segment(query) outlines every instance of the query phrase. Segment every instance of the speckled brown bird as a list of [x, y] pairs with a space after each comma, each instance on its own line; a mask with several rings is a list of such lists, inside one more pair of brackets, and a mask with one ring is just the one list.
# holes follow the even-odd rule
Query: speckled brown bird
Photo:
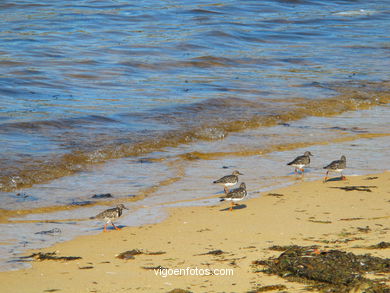
[[229, 209], [231, 212], [232, 210], [234, 205], [238, 205], [235, 203], [242, 200], [247, 196], [246, 186], [244, 182], [242, 182], [239, 188], [234, 189], [227, 193], [223, 196], [220, 197], [221, 201], [231, 201], [231, 205]]
[[346, 169], [346, 158], [343, 154], [340, 159], [341, 160], [337, 160], [333, 161], [328, 165], [323, 168], [323, 169], [327, 169], [326, 175], [324, 179], [324, 181], [327, 181], [329, 172], [334, 172], [341, 173], [341, 178], [342, 180], [346, 180], [346, 178], [347, 177], [343, 176], [343, 170]]
[[237, 184], [238, 182], [238, 175], [245, 175], [239, 172], [240, 171], [235, 170], [231, 175], [227, 175], [215, 181], [212, 182], [215, 184], [219, 184], [224, 185], [225, 194], [229, 192], [228, 186], [233, 186]]
[[100, 213], [94, 217], [91, 218], [93, 219], [97, 219], [105, 221], [104, 230], [105, 233], [107, 231], [106, 228], [109, 223], [117, 230], [121, 230], [112, 222], [117, 219], [122, 215], [122, 211], [123, 209], [127, 209], [128, 210], [123, 204], [120, 204], [115, 207], [116, 208], [111, 208], [104, 211]]
[[292, 166], [295, 167], [294, 173], [298, 173], [298, 171], [299, 169], [302, 173], [303, 176], [304, 172], [304, 168], [308, 166], [310, 163], [310, 156], [314, 156], [308, 151], [307, 151], [302, 155], [297, 157], [292, 161], [287, 164]]

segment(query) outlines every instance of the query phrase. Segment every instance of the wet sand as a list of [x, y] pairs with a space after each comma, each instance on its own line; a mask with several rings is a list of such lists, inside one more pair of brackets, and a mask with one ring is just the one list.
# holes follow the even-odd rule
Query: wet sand
[[[303, 182], [297, 179], [297, 184], [269, 192], [262, 193], [260, 197], [247, 199], [229, 213], [228, 203], [222, 202], [212, 206], [170, 208], [168, 212], [170, 216], [161, 223], [136, 227], [126, 227], [119, 231], [112, 230], [92, 236], [83, 236], [67, 242], [33, 252], [56, 252], [57, 256], [74, 256], [82, 258], [69, 261], [35, 261], [30, 269], [0, 273], [0, 281], [4, 292], [165, 292], [178, 288], [185, 289], [195, 292], [247, 292], [266, 285], [284, 285], [287, 292], [298, 292], [307, 285], [288, 281], [283, 278], [259, 272], [255, 273], [251, 262], [278, 256], [281, 252], [268, 249], [274, 245], [318, 245], [320, 251], [335, 249], [361, 254], [367, 253], [384, 258], [390, 258], [390, 249], [371, 249], [367, 247], [389, 240], [390, 210], [390, 171], [380, 174], [348, 177], [346, 181], [330, 180], [325, 184], [321, 181]], [[119, 253], [136, 249], [142, 252], [127, 260], [116, 258]], [[159, 272], [174, 274], [177, 268], [181, 276], [170, 275], [163, 278], [156, 269], [160, 267], [173, 270]], [[369, 278], [387, 278], [388, 286], [390, 274], [376, 275], [371, 273]], [[216, 273], [232, 273], [224, 269], [233, 269], [233, 276], [222, 276]], [[205, 273], [216, 269], [213, 275], [193, 275]]]

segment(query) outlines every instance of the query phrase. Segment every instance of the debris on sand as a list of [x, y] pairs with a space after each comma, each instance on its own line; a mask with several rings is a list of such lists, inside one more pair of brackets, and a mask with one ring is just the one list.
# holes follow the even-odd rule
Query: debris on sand
[[279, 284], [277, 285], [269, 285], [258, 287], [254, 290], [249, 291], [248, 293], [256, 293], [272, 291], [279, 291], [287, 289], [288, 288], [284, 285]]
[[368, 177], [363, 180], [374, 180], [380, 178], [376, 176], [372, 177]]
[[183, 289], [177, 288], [175, 289], [174, 289], [168, 292], [169, 293], [192, 293], [191, 291]]
[[121, 253], [116, 256], [117, 258], [122, 259], [128, 260], [131, 259], [135, 259], [135, 255], [145, 254], [146, 255], [159, 255], [167, 253], [163, 251], [150, 252], [146, 251], [144, 252], [141, 250], [137, 249], [133, 249]]
[[276, 193], [268, 193], [267, 196], [281, 197], [285, 195], [282, 194]]
[[372, 192], [371, 188], [377, 188], [377, 186], [346, 186], [342, 187], [329, 187], [332, 188], [339, 189], [347, 191], [361, 191]]
[[129, 259], [134, 259], [135, 257], [133, 256], [138, 255], [143, 253], [140, 250], [136, 249], [131, 249], [133, 250], [130, 250], [123, 252], [116, 256], [117, 258], [122, 259], [128, 260]]
[[200, 255], [220, 255], [225, 253], [225, 252], [219, 249], [215, 250], [214, 250], [204, 253], [200, 254], [196, 254], [199, 256]]
[[[297, 249], [301, 247], [297, 245], [288, 245], [282, 246], [278, 245], [274, 245], [268, 248], [269, 250], [278, 251], [284, 251], [293, 249]], [[318, 245], [315, 245], [306, 247], [308, 249], [318, 249], [319, 247]]]
[[143, 266], [142, 268], [146, 270], [165, 270], [169, 269], [160, 265], [156, 266]]
[[263, 272], [272, 274], [276, 274], [289, 280], [294, 281], [311, 284], [313, 289], [322, 290], [326, 290], [326, 292], [335, 292], [339, 293], [350, 292], [354, 289], [364, 287], [365, 293], [384, 293], [390, 292], [388, 288], [378, 280], [370, 280], [364, 277], [365, 272], [376, 273], [390, 273], [390, 259], [384, 259], [367, 255], [357, 255], [337, 250], [321, 251], [312, 247], [308, 247], [292, 246], [275, 259], [262, 260], [253, 262], [255, 269], [259, 265], [267, 267], [264, 269], [256, 270], [256, 272]]
[[23, 259], [33, 258], [38, 261], [49, 260], [68, 261], [81, 259], [83, 257], [73, 256], [56, 256], [56, 252], [52, 252], [44, 253], [40, 252], [38, 253], [34, 253], [28, 256], [24, 256], [20, 258]]
[[385, 242], [383, 241], [375, 245], [370, 246], [367, 248], [374, 249], [383, 249], [390, 248], [390, 242]]

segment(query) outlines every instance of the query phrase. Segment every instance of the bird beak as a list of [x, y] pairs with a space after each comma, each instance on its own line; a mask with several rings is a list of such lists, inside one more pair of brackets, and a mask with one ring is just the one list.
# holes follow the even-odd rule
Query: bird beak
[[239, 172], [238, 174], [240, 175], [244, 175], [244, 174]]

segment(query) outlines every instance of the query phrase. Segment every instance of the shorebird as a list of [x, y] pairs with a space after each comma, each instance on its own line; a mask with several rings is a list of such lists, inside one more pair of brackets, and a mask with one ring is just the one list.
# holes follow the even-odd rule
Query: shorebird
[[346, 180], [346, 178], [347, 177], [343, 176], [343, 171], [346, 167], [346, 158], [343, 154], [340, 159], [341, 160], [337, 160], [333, 161], [328, 165], [323, 168], [326, 169], [327, 169], [326, 175], [324, 179], [325, 183], [327, 181], [329, 172], [336, 172], [341, 173], [341, 178], [342, 180]]
[[245, 175], [239, 172], [240, 171], [235, 170], [231, 175], [227, 175], [215, 181], [212, 182], [215, 184], [220, 184], [224, 185], [225, 194], [226, 193], [230, 192], [229, 191], [227, 187], [228, 186], [233, 186], [237, 184], [238, 182], [238, 175]]
[[240, 187], [232, 190], [231, 191], [226, 193], [225, 195], [220, 197], [220, 201], [231, 201], [231, 205], [229, 209], [231, 212], [232, 210], [234, 205], [238, 205], [235, 203], [242, 200], [247, 196], [246, 186], [245, 183], [241, 182]]
[[122, 215], [122, 211], [123, 209], [127, 209], [128, 210], [123, 204], [120, 204], [115, 207], [116, 208], [111, 208], [104, 211], [95, 216], [96, 217], [91, 217], [91, 219], [97, 219], [105, 221], [104, 230], [104, 232], [108, 231], [106, 230], [107, 224], [111, 223], [113, 227], [117, 230], [119, 230], [121, 229], [114, 225], [113, 221], [117, 219]]
[[297, 157], [292, 161], [287, 164], [292, 166], [295, 167], [294, 173], [297, 174], [299, 169], [300, 170], [303, 176], [304, 172], [304, 167], [307, 167], [310, 163], [310, 156], [314, 156], [308, 151], [307, 151], [302, 155]]

